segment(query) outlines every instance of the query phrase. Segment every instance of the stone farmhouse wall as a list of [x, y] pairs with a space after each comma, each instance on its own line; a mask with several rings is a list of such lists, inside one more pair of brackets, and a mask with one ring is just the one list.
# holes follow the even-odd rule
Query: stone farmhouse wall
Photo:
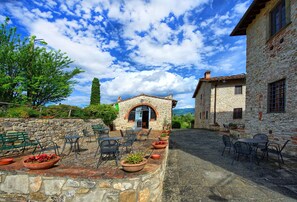
[[156, 120], [150, 120], [149, 123], [149, 128], [151, 128], [154, 130], [162, 130], [165, 123], [169, 124], [171, 127], [172, 111], [172, 100], [170, 99], [166, 99], [141, 95], [130, 99], [119, 102], [119, 113], [117, 118], [113, 123], [115, 129], [118, 130], [122, 129], [124, 130], [128, 127], [135, 127], [135, 122], [133, 121], [128, 121], [129, 112], [136, 106], [147, 105], [155, 110], [156, 114]]
[[[210, 119], [206, 119], [204, 114], [202, 113], [208, 111], [208, 113], [210, 113], [211, 97], [211, 84], [206, 82], [201, 83], [201, 87], [197, 94], [195, 98], [195, 118], [194, 127], [197, 128], [209, 128], [210, 123], [211, 125]], [[200, 112], [201, 114], [201, 119], [200, 116]], [[202, 100], [201, 98], [202, 95]]]
[[[240, 124], [244, 124], [245, 106], [245, 95], [246, 89], [244, 81], [226, 81], [226, 83], [221, 82], [217, 84], [216, 93], [216, 121], [222, 129], [223, 124], [235, 123]], [[203, 82], [195, 99], [195, 128], [204, 128], [211, 129], [214, 124], [214, 117], [215, 87], [215, 83], [207, 82]], [[243, 116], [242, 119], [233, 119], [233, 108], [242, 108], [243, 112]], [[235, 94], [235, 85], [242, 85], [242, 94]], [[208, 119], [206, 119], [206, 111], [208, 111]], [[202, 114], [200, 120], [200, 113]], [[202, 93], [202, 99], [200, 98]]]
[[[297, 133], [297, 74], [297, 1], [293, 0], [289, 0], [291, 7], [291, 23], [289, 24], [273, 37], [269, 37], [269, 22], [270, 12], [279, 1], [275, 0], [270, 0], [256, 17], [246, 30], [247, 36], [247, 76], [246, 81], [247, 85], [246, 112], [246, 132], [254, 134], [261, 132], [268, 134], [269, 129], [274, 135], [278, 136], [282, 139], [287, 139], [292, 135], [296, 135]], [[268, 113], [267, 105], [268, 89], [268, 84], [286, 78], [285, 103], [285, 113]], [[258, 115], [262, 113], [262, 119]]]
[[104, 124], [101, 119], [91, 119], [87, 120], [79, 119], [41, 119], [31, 118], [27, 119], [21, 118], [0, 118], [0, 133], [8, 131], [24, 131], [28, 132], [29, 136], [33, 138], [34, 137], [48, 138], [58, 143], [64, 142], [64, 135], [74, 134], [83, 135], [82, 132], [83, 129], [87, 129], [89, 133], [93, 133], [91, 125], [100, 124]]

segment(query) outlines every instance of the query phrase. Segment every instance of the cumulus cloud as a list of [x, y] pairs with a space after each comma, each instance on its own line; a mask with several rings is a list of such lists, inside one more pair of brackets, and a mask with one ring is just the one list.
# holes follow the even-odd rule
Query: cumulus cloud
[[185, 1], [175, 0], [155, 0], [147, 1], [131, 0], [127, 1], [93, 0], [83, 1], [79, 0], [65, 1], [41, 0], [26, 4], [21, 1], [0, 3], [0, 19], [4, 18], [4, 13], [13, 16], [13, 21], [21, 24], [30, 35], [34, 35], [44, 40], [54, 49], [61, 50], [74, 60], [73, 66], [81, 67], [85, 72], [79, 75], [76, 79], [78, 83], [75, 87], [75, 92], [65, 102], [72, 104], [77, 103], [88, 105], [91, 82], [94, 77], [100, 78], [101, 83], [102, 101], [107, 103], [115, 101], [118, 96], [134, 96], [141, 93], [164, 96], [168, 94], [174, 94], [179, 101], [178, 107], [187, 107], [193, 105], [192, 94], [196, 86], [199, 70], [209, 69], [217, 73], [237, 71], [235, 65], [243, 66], [242, 60], [245, 56], [244, 47], [244, 40], [237, 40], [233, 43], [226, 42], [233, 27], [238, 18], [246, 9], [251, 1], [240, 2], [225, 12], [213, 11], [214, 15], [208, 17], [200, 16], [204, 9], [213, 9], [214, 0], [189, 0]]

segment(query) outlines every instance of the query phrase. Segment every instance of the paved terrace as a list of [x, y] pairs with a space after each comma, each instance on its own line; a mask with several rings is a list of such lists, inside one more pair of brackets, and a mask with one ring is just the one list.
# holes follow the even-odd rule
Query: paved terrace
[[163, 202], [186, 201], [281, 201], [297, 201], [297, 161], [296, 157], [288, 156], [284, 156], [285, 165], [279, 169], [276, 159], [267, 160], [260, 161], [260, 165], [253, 164], [251, 169], [250, 164], [247, 160], [236, 161], [231, 165], [233, 156], [227, 152], [222, 157], [221, 155], [223, 144], [221, 135], [217, 132], [203, 130], [194, 129], [190, 130], [177, 130], [172, 132], [170, 139], [170, 147], [168, 160], [165, 177], [163, 196]]

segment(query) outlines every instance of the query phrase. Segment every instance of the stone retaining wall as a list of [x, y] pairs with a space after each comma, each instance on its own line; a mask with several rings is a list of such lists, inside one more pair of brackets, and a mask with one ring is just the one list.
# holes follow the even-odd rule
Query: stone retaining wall
[[101, 119], [85, 119], [87, 120], [79, 119], [41, 119], [31, 118], [27, 119], [21, 118], [0, 118], [0, 133], [8, 131], [24, 131], [28, 132], [30, 137], [49, 137], [57, 142], [61, 141], [65, 135], [74, 133], [79, 135], [83, 135], [82, 132], [83, 129], [87, 129], [91, 133], [93, 133], [91, 125], [98, 124], [104, 124]]
[[164, 158], [158, 168], [150, 173], [139, 175], [133, 174], [131, 178], [113, 179], [78, 179], [76, 178], [38, 175], [32, 172], [24, 170], [0, 171], [0, 201], [59, 201], [75, 202], [86, 201], [90, 202], [95, 201], [102, 201], [106, 202], [110, 201], [127, 202], [141, 202], [162, 201], [163, 182], [164, 178], [168, 151], [168, 146], [164, 153]]

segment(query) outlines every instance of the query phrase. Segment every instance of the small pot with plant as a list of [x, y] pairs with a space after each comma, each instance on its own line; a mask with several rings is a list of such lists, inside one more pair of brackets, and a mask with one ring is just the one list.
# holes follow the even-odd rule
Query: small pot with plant
[[142, 156], [144, 156], [143, 153], [139, 152], [135, 153], [132, 153], [128, 155], [125, 159], [120, 162], [122, 166], [123, 170], [127, 171], [128, 172], [136, 172], [142, 170], [147, 162], [147, 159]]
[[166, 133], [162, 133], [159, 138], [160, 141], [166, 141], [170, 138], [169, 137]]

